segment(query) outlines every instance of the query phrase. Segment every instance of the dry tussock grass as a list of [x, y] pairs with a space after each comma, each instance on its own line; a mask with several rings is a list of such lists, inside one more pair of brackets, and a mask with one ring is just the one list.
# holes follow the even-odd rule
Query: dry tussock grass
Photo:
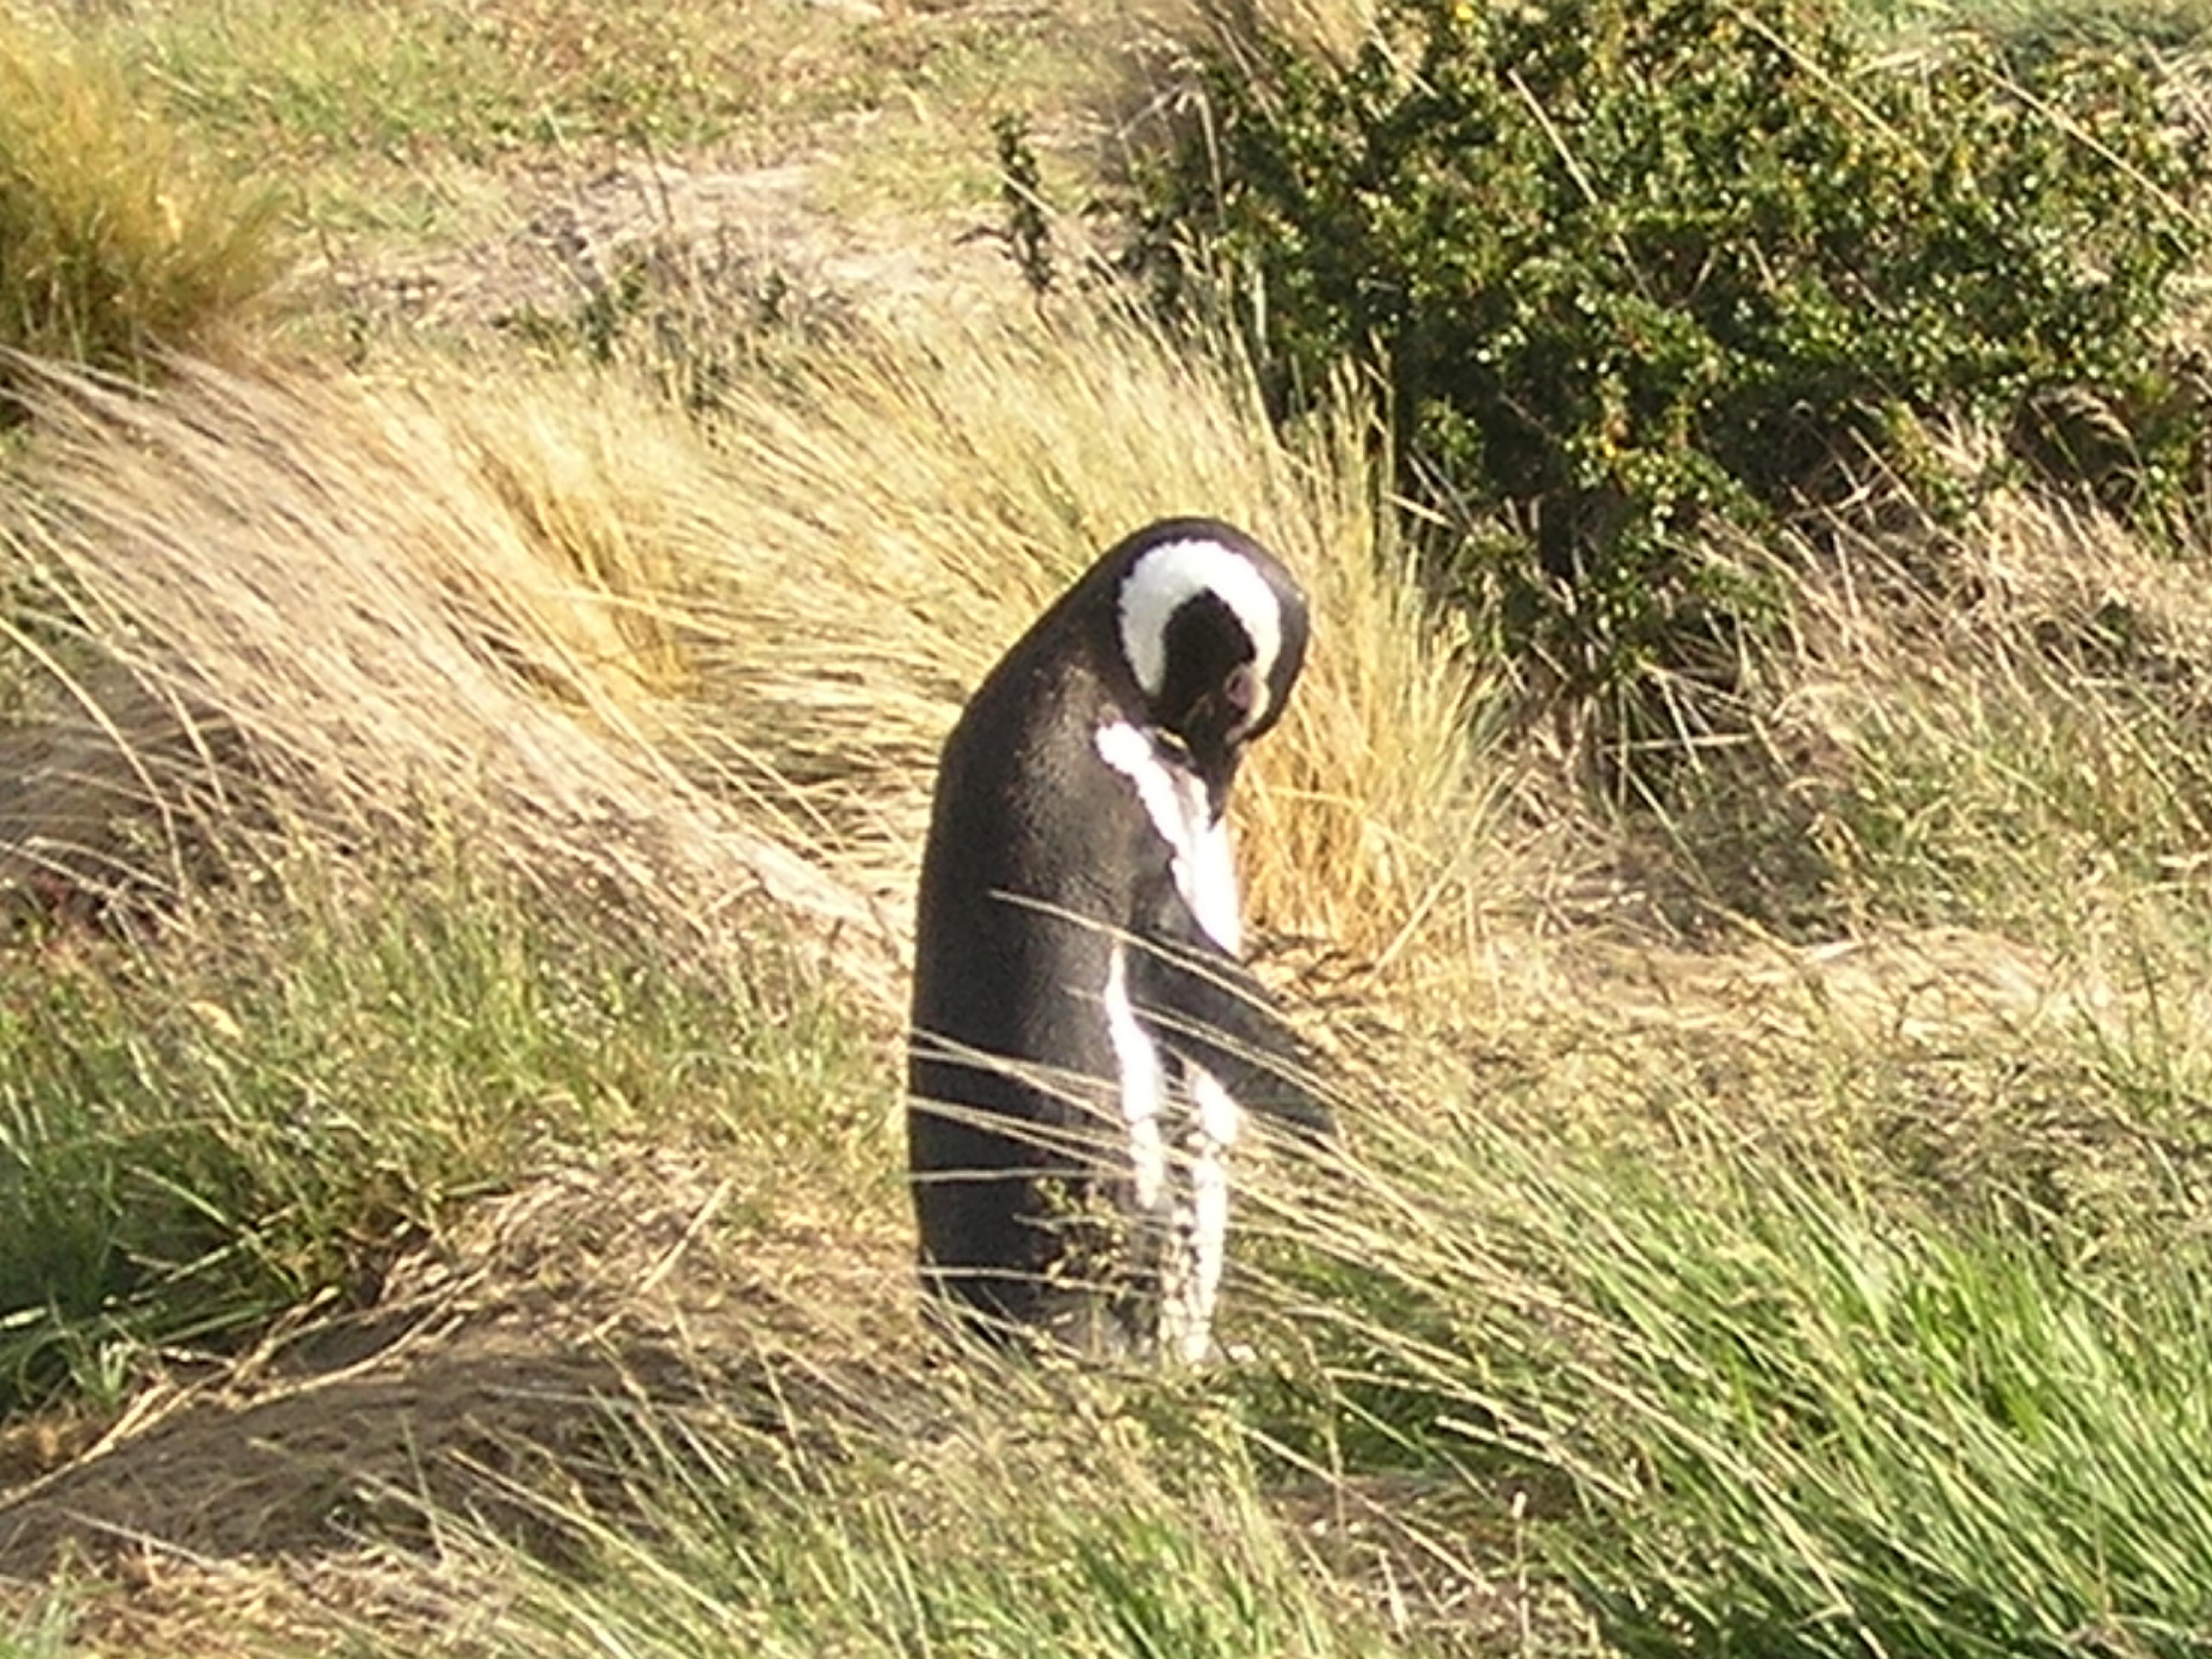
[[492, 1540], [541, 1560], [573, 1564], [580, 1545], [565, 1510], [649, 1533], [655, 1522], [625, 1491], [625, 1414], [668, 1423], [738, 1425], [771, 1443], [799, 1437], [801, 1423], [906, 1409], [915, 1388], [921, 1330], [904, 1286], [904, 1241], [797, 1223], [733, 1230], [726, 1210], [731, 1184], [695, 1149], [635, 1145], [588, 1169], [561, 1170], [479, 1203], [451, 1234], [402, 1256], [370, 1309], [300, 1319], [228, 1364], [179, 1371], [137, 1397], [125, 1416], [0, 1488], [0, 1615], [14, 1585], [68, 1584], [77, 1642], [88, 1652], [261, 1653], [326, 1650], [350, 1637], [421, 1644], [420, 1651], [467, 1650], [469, 1626], [494, 1617], [519, 1589], [514, 1564]]
[[766, 388], [735, 398], [728, 410], [725, 554], [715, 570], [712, 642], [701, 654], [709, 708], [758, 746], [777, 775], [813, 784], [810, 802], [865, 857], [887, 860], [902, 885], [921, 839], [935, 749], [971, 686], [1052, 596], [1105, 546], [1152, 518], [1200, 512], [1240, 522], [1285, 557], [1313, 592], [1316, 634], [1308, 673], [1282, 728], [1260, 748], [1238, 808], [1248, 884], [1257, 912], [1273, 927], [1324, 934], [1362, 957], [1403, 952], [1413, 933], [1452, 913], [1481, 847], [1485, 794], [1465, 738], [1482, 689], [1466, 653], [1418, 599], [1379, 502], [1365, 414], [1348, 392], [1311, 426], [1284, 441], [1272, 435], [1249, 371], [1183, 349], [1133, 322], [1073, 319], [1055, 328], [984, 326], [881, 344], [830, 362], [794, 392]]
[[[1125, 321], [957, 326], [927, 339], [879, 339], [783, 383], [741, 391], [711, 434], [611, 379], [550, 374], [479, 385], [431, 370], [410, 385], [349, 385], [180, 365], [175, 386], [150, 399], [49, 370], [36, 395], [45, 433], [36, 467], [10, 491], [14, 556], [51, 574], [75, 629], [149, 691], [152, 731], [105, 733], [135, 756], [169, 720], [223, 742], [182, 745], [222, 783], [223, 746], [362, 833], [408, 832], [428, 818], [499, 846], [553, 880], [643, 890], [689, 920], [718, 917], [746, 874], [830, 926], [876, 933], [863, 888], [897, 914], [918, 853], [936, 746], [969, 689], [1051, 596], [1106, 544], [1153, 516], [1201, 511], [1242, 521], [1285, 554], [1315, 592], [1318, 634], [1308, 682], [1244, 790], [1245, 857], [1256, 909], [1273, 927], [1325, 935], [1358, 957], [1391, 958], [1464, 918], [1485, 805], [1463, 736], [1480, 689], [1457, 641], [1425, 616], [1376, 507], [1364, 416], [1351, 398], [1289, 442], [1271, 434], [1251, 381]], [[808, 878], [793, 853], [839, 870], [843, 886]], [[167, 793], [140, 765], [122, 771], [149, 799]]]
[[[208, 345], [253, 312], [276, 277], [272, 203], [188, 157], [171, 130], [141, 112], [112, 65], [37, 27], [21, 10], [0, 9], [0, 244], [8, 252], [0, 271], [0, 346], [74, 356], [113, 366], [137, 365], [155, 349]], [[0, 363], [0, 387], [11, 378]]]
[[[684, 776], [654, 743], [659, 687], [669, 672], [664, 623], [646, 620], [659, 597], [645, 563], [629, 568], [630, 527], [598, 494], [559, 487], [551, 460], [588, 462], [591, 423], [556, 446], [512, 409], [512, 426], [457, 415], [434, 388], [362, 387], [179, 364], [173, 386], [149, 398], [48, 369], [32, 394], [44, 430], [34, 463], [7, 484], [4, 540], [11, 562], [39, 574], [48, 629], [76, 636], [81, 650], [43, 653], [73, 700], [94, 708], [118, 672], [144, 692], [132, 731], [100, 719], [114, 799], [137, 793], [160, 860], [183, 831], [161, 819], [177, 799], [137, 758], [150, 745], [197, 756], [210, 811], [234, 819], [240, 803], [276, 799], [339, 842], [406, 845], [427, 830], [479, 848], [557, 892], [634, 904], [675, 936], [711, 944], [759, 893], [837, 942], [840, 961], [886, 1003], [895, 1000], [890, 939], [869, 905]], [[12, 830], [17, 856], [36, 865], [52, 855], [33, 800], [24, 800]], [[50, 777], [58, 796], [94, 766], [88, 747]], [[70, 655], [112, 665], [75, 673]], [[158, 731], [163, 714], [188, 738]]]

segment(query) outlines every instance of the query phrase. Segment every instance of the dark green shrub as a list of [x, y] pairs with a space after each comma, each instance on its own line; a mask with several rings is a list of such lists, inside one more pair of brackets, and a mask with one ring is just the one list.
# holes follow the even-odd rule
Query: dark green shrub
[[1041, 296], [1052, 289], [1056, 280], [1050, 224], [1044, 210], [1042, 173], [1026, 118], [1017, 112], [1002, 113], [994, 123], [1005, 221], [1004, 229], [1008, 248], [1031, 292]]
[[2198, 166], [2159, 110], [2151, 73], [2118, 54], [2052, 56], [2026, 67], [1966, 38], [1905, 61], [1880, 61], [1814, 0], [1559, 0], [1516, 8], [1460, 0], [1387, 0], [1372, 40], [1340, 60], [1248, 23], [1200, 55], [1206, 114], [1139, 175], [1133, 258], [1171, 304], [1207, 295], [1236, 305], [1286, 412], [1348, 354], [1364, 356], [1387, 380], [1405, 483], [1449, 526], [1434, 560], [1440, 585], [1480, 605], [1511, 647], [1555, 669], [1571, 693], [1620, 695], [1651, 720], [1639, 689], [1681, 674], [1725, 684], [1757, 597], [1723, 580], [1684, 533], [1709, 514], [1748, 518], [1836, 498], [1877, 465], [1935, 488], [1926, 423], [1954, 414], [1996, 422], [2018, 459], [2133, 514], [2170, 512], [2201, 464], [2206, 416], [2194, 371], [2161, 343], [2170, 287], [2201, 241], [2185, 202]]

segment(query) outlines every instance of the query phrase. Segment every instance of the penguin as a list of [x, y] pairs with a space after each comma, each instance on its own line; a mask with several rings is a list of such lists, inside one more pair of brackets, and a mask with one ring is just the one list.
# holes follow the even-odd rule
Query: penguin
[[1240, 905], [1224, 812], [1243, 753], [1279, 720], [1307, 653], [1309, 608], [1300, 586], [1279, 560], [1237, 528], [1207, 518], [1154, 522], [1109, 549], [1012, 647], [975, 690], [942, 749], [920, 879], [908, 1070], [909, 1160], [925, 1289], [962, 1325], [996, 1339], [1036, 1336], [1085, 1355], [1170, 1352], [1194, 1362], [1206, 1358], [1223, 1262], [1229, 1198], [1226, 1158], [1249, 1110], [1319, 1139], [1334, 1132], [1310, 1054], [1243, 963]]

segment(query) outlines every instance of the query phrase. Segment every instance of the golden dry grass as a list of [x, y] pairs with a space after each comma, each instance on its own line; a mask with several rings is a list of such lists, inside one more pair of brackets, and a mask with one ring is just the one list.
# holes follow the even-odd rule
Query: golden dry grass
[[818, 858], [897, 914], [916, 859], [935, 749], [968, 689], [1048, 598], [1107, 544], [1154, 516], [1200, 510], [1241, 520], [1285, 555], [1314, 589], [1317, 639], [1306, 684], [1243, 792], [1247, 870], [1260, 915], [1364, 957], [1403, 957], [1421, 930], [1459, 922], [1485, 805], [1463, 735], [1480, 688], [1451, 635], [1429, 623], [1376, 507], [1362, 413], [1349, 403], [1288, 442], [1271, 435], [1249, 381], [1127, 321], [966, 325], [929, 342], [884, 340], [824, 361], [791, 386], [740, 392], [711, 434], [611, 379], [558, 372], [480, 384], [430, 368], [413, 385], [343, 385], [296, 371], [184, 368], [169, 392], [148, 400], [55, 373], [38, 393], [41, 459], [14, 494], [17, 556], [60, 572], [76, 625], [182, 715], [222, 732], [350, 823], [400, 829], [428, 814], [563, 872], [664, 887], [685, 915], [716, 916], [746, 866], [842, 927], [868, 922], [857, 896], [807, 882], [768, 842]]
[[[605, 500], [573, 489], [557, 509], [542, 494], [549, 454], [526, 421], [508, 428], [514, 447], [495, 459], [481, 447], [494, 427], [439, 408], [436, 392], [345, 386], [275, 370], [252, 374], [179, 364], [173, 387], [148, 398], [52, 371], [31, 392], [43, 430], [36, 464], [9, 483], [4, 542], [18, 567], [40, 569], [48, 625], [78, 635], [187, 735], [112, 729], [108, 768], [123, 795], [135, 781], [157, 875], [185, 832], [137, 752], [155, 743], [198, 757], [198, 792], [219, 817], [271, 798], [327, 837], [407, 846], [428, 833], [472, 848], [558, 893], [638, 904], [672, 934], [711, 947], [721, 933], [743, 933], [745, 903], [762, 894], [836, 944], [840, 961], [884, 1007], [896, 1002], [894, 945], [872, 908], [685, 776], [653, 742], [665, 654], [658, 624], [640, 620], [650, 564], [617, 568], [624, 530], [575, 516]], [[19, 859], [40, 861], [42, 829], [30, 808], [13, 836]], [[552, 453], [589, 471], [590, 422]], [[89, 701], [94, 683], [47, 653], [70, 697]]]
[[[139, 110], [112, 64], [31, 24], [14, 9], [0, 9], [0, 347], [64, 355], [115, 367], [134, 367], [161, 348], [207, 348], [252, 314], [276, 276], [270, 197], [195, 160], [173, 130]], [[11, 378], [0, 365], [0, 386]]]
[[1248, 885], [1269, 926], [1323, 934], [1364, 958], [1403, 952], [1409, 933], [1449, 914], [1481, 842], [1484, 798], [1464, 735], [1481, 691], [1471, 661], [1421, 602], [1380, 507], [1365, 413], [1346, 392], [1322, 417], [1285, 440], [1272, 435], [1248, 371], [1179, 346], [1136, 322], [1073, 317], [1056, 327], [970, 325], [833, 360], [797, 392], [740, 395], [728, 408], [724, 437], [734, 473], [713, 644], [702, 657], [710, 706], [757, 740], [789, 745], [770, 758], [784, 776], [821, 779], [821, 815], [905, 880], [920, 842], [933, 750], [966, 692], [1049, 599], [1107, 544], [1158, 516], [1200, 512], [1241, 523], [1286, 558], [1312, 591], [1316, 643], [1288, 720], [1260, 749], [1238, 809]]

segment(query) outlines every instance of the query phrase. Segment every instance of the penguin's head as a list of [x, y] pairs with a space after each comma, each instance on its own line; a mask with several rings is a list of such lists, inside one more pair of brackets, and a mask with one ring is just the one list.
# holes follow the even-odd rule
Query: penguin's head
[[1212, 520], [1175, 520], [1152, 526], [1122, 544], [1115, 611], [1120, 653], [1145, 702], [1150, 724], [1181, 740], [1210, 783], [1224, 789], [1243, 746], [1279, 720], [1304, 662], [1309, 617], [1304, 592], [1280, 562], [1242, 532]]

